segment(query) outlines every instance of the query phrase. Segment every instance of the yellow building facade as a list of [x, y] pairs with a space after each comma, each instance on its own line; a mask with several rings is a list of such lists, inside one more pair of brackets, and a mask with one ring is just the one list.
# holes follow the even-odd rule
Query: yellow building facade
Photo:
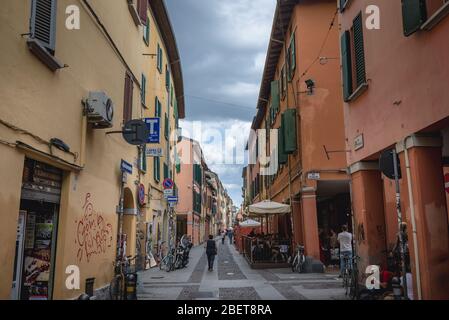
[[[140, 264], [145, 267], [146, 246], [152, 237], [147, 232], [168, 234], [162, 222], [155, 232], [150, 226], [154, 218], [163, 222], [168, 210], [162, 194], [163, 164], [174, 171], [174, 163], [167, 152], [175, 147], [164, 135], [165, 126], [170, 131], [176, 128], [177, 118], [184, 116], [183, 86], [181, 69], [175, 39], [163, 1], [153, 1], [63, 0], [7, 1], [0, 9], [0, 37], [3, 41], [0, 53], [0, 163], [0, 210], [3, 220], [0, 226], [0, 299], [74, 299], [86, 290], [86, 280], [94, 281], [95, 295], [107, 297], [107, 289], [113, 276], [113, 263], [118, 252], [119, 212], [122, 195], [124, 209], [123, 232], [126, 236], [126, 255], [140, 254]], [[147, 157], [143, 148], [128, 144], [119, 133], [127, 119], [161, 118], [160, 144], [146, 144], [146, 149], [160, 147], [164, 155], [158, 159]], [[122, 168], [132, 165], [132, 173], [122, 176]], [[79, 289], [72, 276], [79, 270]], [[156, 96], [161, 103], [155, 114]]]

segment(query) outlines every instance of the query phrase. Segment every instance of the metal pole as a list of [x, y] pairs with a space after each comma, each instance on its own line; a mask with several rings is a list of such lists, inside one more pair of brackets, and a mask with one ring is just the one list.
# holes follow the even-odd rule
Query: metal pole
[[403, 287], [404, 293], [403, 293], [405, 300], [408, 297], [407, 292], [406, 266], [405, 255], [405, 245], [403, 237], [402, 228], [402, 222], [403, 222], [401, 209], [400, 196], [400, 190], [398, 169], [398, 165], [396, 149], [394, 147], [392, 151], [393, 155], [393, 159], [394, 171], [396, 191], [396, 204], [398, 220], [399, 230], [399, 236], [401, 255], [402, 265], [402, 269], [403, 277], [402, 275]]

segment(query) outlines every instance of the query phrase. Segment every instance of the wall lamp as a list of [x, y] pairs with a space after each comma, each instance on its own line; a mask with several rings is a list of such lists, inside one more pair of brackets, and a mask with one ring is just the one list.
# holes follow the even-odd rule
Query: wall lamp
[[313, 91], [315, 87], [315, 82], [311, 79], [307, 79], [305, 82], [306, 85], [308, 90], [307, 89], [307, 94], [310, 95], [314, 94], [313, 93]]

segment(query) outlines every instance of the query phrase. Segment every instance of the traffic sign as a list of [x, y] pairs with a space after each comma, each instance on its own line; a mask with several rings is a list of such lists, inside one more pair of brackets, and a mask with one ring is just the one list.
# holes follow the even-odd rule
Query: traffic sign
[[174, 187], [174, 183], [172, 179], [168, 178], [167, 178], [163, 181], [163, 185], [164, 189], [172, 189]]
[[129, 163], [122, 159], [121, 162], [121, 171], [124, 172], [131, 174], [132, 174], [133, 170], [133, 168], [132, 164]]
[[147, 143], [160, 143], [160, 118], [145, 118], [144, 121], [146, 124], [148, 130], [148, 134]]
[[143, 184], [140, 184], [138, 187], [138, 195], [139, 203], [142, 207], [145, 203], [145, 188]]
[[178, 196], [169, 196], [167, 199], [168, 202], [178, 202]]
[[146, 156], [149, 157], [163, 157], [163, 148], [157, 147], [148, 147], [147, 145], [146, 152]]
[[164, 196], [167, 200], [168, 198], [169, 197], [173, 196], [173, 189], [165, 189], [164, 192]]
[[396, 153], [394, 153], [392, 149], [388, 149], [381, 153], [379, 161], [379, 168], [382, 173], [387, 177], [390, 179], [394, 180], [395, 178], [394, 157], [393, 153], [396, 155], [396, 160], [398, 165], [397, 167], [398, 179], [401, 179], [402, 177], [399, 162], [400, 164], [399, 158]]
[[444, 176], [445, 191], [448, 193], [449, 193], [449, 173], [446, 173]]

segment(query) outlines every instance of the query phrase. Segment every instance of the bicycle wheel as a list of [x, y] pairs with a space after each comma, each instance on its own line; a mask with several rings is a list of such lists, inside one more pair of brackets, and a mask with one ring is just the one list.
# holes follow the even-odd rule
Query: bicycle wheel
[[296, 272], [297, 268], [298, 258], [296, 255], [293, 261], [291, 266], [292, 272]]
[[172, 259], [172, 255], [171, 257], [170, 255], [166, 257], [165, 267], [165, 271], [168, 272], [172, 271], [172, 266], [173, 264]]
[[111, 300], [123, 300], [124, 286], [124, 279], [123, 274], [116, 274], [110, 284], [109, 291]]
[[303, 273], [304, 269], [305, 262], [305, 258], [304, 256], [300, 256], [298, 266], [298, 271], [299, 273]]

